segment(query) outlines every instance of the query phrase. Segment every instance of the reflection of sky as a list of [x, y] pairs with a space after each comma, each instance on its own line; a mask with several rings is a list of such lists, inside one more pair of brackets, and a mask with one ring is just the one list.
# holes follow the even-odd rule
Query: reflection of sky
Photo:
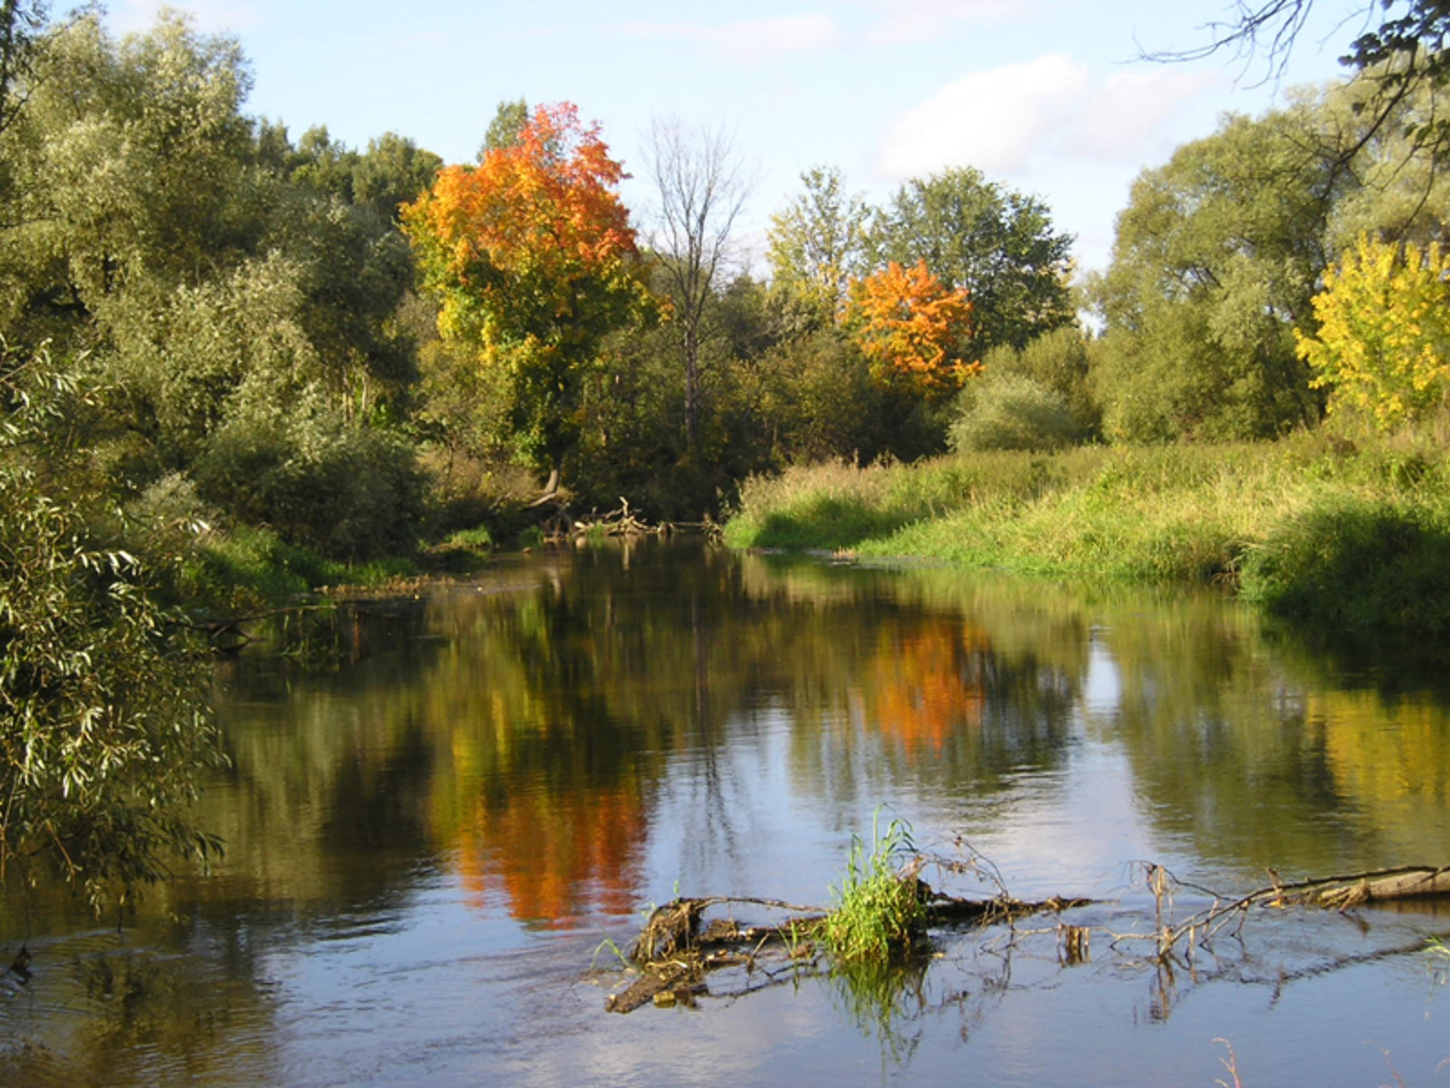
[[1121, 680], [1118, 669], [1098, 630], [1094, 630], [1090, 643], [1088, 665], [1083, 682], [1083, 709], [1088, 715], [1096, 717], [1109, 717], [1117, 712], [1121, 697]]

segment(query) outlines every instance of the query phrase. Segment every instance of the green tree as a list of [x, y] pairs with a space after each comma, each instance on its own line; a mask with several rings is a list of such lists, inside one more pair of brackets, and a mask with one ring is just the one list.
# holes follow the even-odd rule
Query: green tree
[[430, 186], [443, 164], [439, 156], [420, 147], [411, 139], [390, 132], [369, 141], [366, 153], [361, 156], [354, 170], [353, 187], [353, 202], [368, 207], [388, 221], [397, 220], [402, 205], [413, 201]]
[[1214, 135], [1181, 147], [1165, 166], [1145, 171], [1134, 184], [1128, 206], [1119, 217], [1111, 267], [1092, 290], [1106, 325], [1096, 380], [1109, 437], [1138, 441], [1263, 438], [1318, 419], [1321, 399], [1310, 387], [1308, 370], [1293, 352], [1292, 328], [1311, 318], [1310, 299], [1327, 260], [1325, 229], [1331, 206], [1348, 179], [1317, 149], [1316, 100], [1254, 120], [1229, 116]]
[[477, 159], [481, 164], [490, 152], [516, 146], [520, 141], [520, 134], [530, 121], [531, 113], [526, 100], [522, 97], [515, 100], [505, 100], [500, 102], [486, 130], [484, 141], [477, 153]]
[[1021, 347], [1039, 334], [1073, 322], [1075, 315], [1069, 288], [1071, 236], [1056, 231], [1043, 201], [986, 180], [978, 169], [960, 168], [905, 183], [873, 220], [867, 239], [873, 268], [893, 261], [910, 268], [920, 261], [950, 289], [966, 288], [974, 309], [974, 349], [980, 354], [1002, 344]]
[[772, 216], [767, 230], [768, 256], [775, 286], [802, 298], [817, 309], [825, 322], [837, 317], [847, 301], [849, 283], [865, 274], [865, 230], [872, 211], [860, 194], [846, 195], [842, 173], [838, 167], [816, 166], [800, 176], [805, 189], [782, 211]]
[[7, 129], [25, 101], [27, 94], [27, 81], [33, 69], [34, 53], [38, 34], [45, 25], [49, 4], [44, 0], [0, 0], [0, 133]]
[[0, 877], [14, 871], [23, 879], [56, 870], [99, 909], [129, 896], [137, 885], [161, 879], [175, 856], [207, 856], [220, 844], [196, 828], [188, 814], [204, 773], [223, 761], [205, 700], [201, 660], [188, 652], [178, 618], [158, 607], [152, 594], [153, 566], [103, 538], [99, 517], [65, 489], [70, 422], [85, 397], [73, 371], [54, 365], [44, 356], [18, 362], [8, 354], [0, 364], [0, 797]]
[[[182, 17], [168, 14], [151, 31], [114, 41], [93, 15], [52, 30], [37, 61], [35, 86], [21, 119], [0, 137], [0, 149], [20, 180], [7, 210], [14, 227], [0, 234], [0, 322], [15, 341], [85, 350], [105, 377], [105, 409], [92, 422], [92, 453], [126, 490], [139, 491], [171, 472], [191, 477], [221, 516], [263, 517], [282, 535], [316, 542], [318, 519], [358, 530], [357, 509], [372, 509], [378, 522], [331, 545], [343, 555], [410, 540], [414, 503], [397, 500], [393, 482], [410, 478], [404, 467], [378, 473], [379, 501], [332, 506], [341, 450], [362, 455], [357, 469], [395, 463], [398, 444], [389, 433], [405, 422], [415, 371], [413, 340], [393, 319], [413, 279], [407, 245], [384, 209], [350, 201], [368, 162], [315, 130], [295, 149], [280, 125], [250, 123], [239, 111], [250, 79], [234, 40], [198, 35]], [[225, 431], [228, 449], [291, 465], [287, 503], [260, 507], [228, 483], [212, 447]], [[387, 204], [386, 184], [370, 197]]]

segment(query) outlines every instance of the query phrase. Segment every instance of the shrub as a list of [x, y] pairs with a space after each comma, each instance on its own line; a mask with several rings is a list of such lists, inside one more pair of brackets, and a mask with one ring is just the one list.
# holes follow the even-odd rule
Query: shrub
[[1450, 632], [1450, 533], [1445, 525], [1422, 510], [1378, 500], [1342, 496], [1321, 501], [1283, 520], [1247, 558], [1243, 572], [1243, 594], [1282, 618], [1336, 632], [1403, 632], [1423, 636], [1442, 636]]
[[1065, 399], [1061, 394], [1028, 377], [1009, 373], [989, 374], [963, 398], [963, 411], [949, 431], [951, 446], [958, 451], [1013, 450], [1050, 450], [1072, 444], [1079, 432]]
[[415, 546], [421, 487], [414, 451], [393, 433], [349, 422], [333, 409], [313, 402], [281, 417], [260, 411], [245, 411], [221, 429], [194, 469], [199, 495], [241, 522], [272, 527], [285, 541], [340, 559], [355, 560], [410, 551]]

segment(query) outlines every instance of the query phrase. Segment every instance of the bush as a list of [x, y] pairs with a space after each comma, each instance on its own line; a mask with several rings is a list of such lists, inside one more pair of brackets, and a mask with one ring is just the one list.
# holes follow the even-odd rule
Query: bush
[[1010, 373], [988, 373], [962, 399], [963, 411], [951, 427], [949, 438], [952, 447], [958, 451], [1013, 450], [1050, 450], [1073, 444], [1079, 431], [1063, 395], [1030, 378]]
[[282, 417], [255, 411], [245, 412], [222, 428], [194, 468], [199, 494], [238, 521], [272, 527], [287, 543], [313, 549], [329, 557], [356, 560], [409, 552], [415, 547], [422, 485], [413, 450], [394, 433], [345, 421], [338, 412], [314, 402]]
[[1442, 637], [1450, 633], [1450, 533], [1443, 521], [1416, 507], [1357, 497], [1338, 497], [1322, 501], [1284, 520], [1246, 560], [1242, 578], [1243, 593], [1278, 617], [1336, 632], [1396, 632], [1421, 637]]
[[159, 606], [151, 588], [155, 567], [115, 543], [68, 486], [64, 439], [75, 387], [71, 375], [42, 357], [15, 370], [0, 356], [0, 795], [0, 874], [29, 879], [31, 866], [52, 866], [99, 911], [143, 883], [164, 878], [170, 855], [206, 855], [219, 845], [190, 821], [201, 775], [225, 761], [206, 702], [203, 664], [186, 643], [177, 617]]

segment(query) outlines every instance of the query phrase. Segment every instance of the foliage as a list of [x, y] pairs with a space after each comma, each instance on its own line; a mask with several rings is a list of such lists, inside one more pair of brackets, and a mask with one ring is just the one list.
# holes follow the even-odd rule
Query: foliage
[[1330, 495], [1285, 518], [1248, 557], [1243, 574], [1245, 595], [1272, 614], [1305, 626], [1343, 633], [1442, 639], [1450, 632], [1450, 617], [1443, 604], [1450, 599], [1450, 521], [1445, 510], [1385, 497]]
[[[233, 449], [247, 421], [266, 414], [273, 436], [297, 436], [324, 413], [335, 433], [326, 441], [364, 456], [345, 473], [354, 489], [374, 450], [397, 447], [416, 375], [412, 334], [394, 320], [413, 276], [406, 243], [390, 222], [394, 206], [428, 167], [428, 156], [400, 138], [385, 136], [360, 157], [315, 128], [294, 149], [281, 126], [254, 124], [239, 112], [251, 78], [234, 39], [199, 35], [181, 15], [165, 14], [151, 31], [113, 41], [93, 12], [47, 32], [25, 111], [1, 137], [3, 156], [22, 183], [4, 210], [12, 227], [0, 234], [0, 324], [16, 342], [85, 346], [106, 390], [86, 420], [94, 463], [111, 469], [114, 490], [133, 495], [174, 474], [203, 486], [214, 511], [232, 520], [259, 515], [253, 491], [215, 487], [221, 438]], [[340, 554], [352, 558], [368, 547], [406, 547], [417, 494], [372, 507], [382, 521], [362, 526], [357, 503], [331, 537]], [[406, 485], [406, 477], [390, 470], [378, 491]], [[298, 452], [288, 438], [270, 454], [273, 462]], [[274, 523], [284, 533], [304, 524], [294, 514]], [[293, 507], [336, 512], [310, 498]], [[299, 477], [319, 458], [310, 453], [299, 460]]]
[[1066, 402], [1060, 394], [1024, 375], [990, 372], [973, 385], [970, 398], [950, 430], [949, 439], [953, 448], [960, 452], [972, 450], [1047, 450], [1069, 445], [1076, 437], [1077, 429]]
[[397, 435], [377, 429], [348, 427], [326, 400], [305, 394], [291, 412], [281, 416], [258, 405], [255, 410], [238, 414], [221, 429], [194, 468], [200, 497], [227, 509], [247, 523], [271, 526], [289, 541], [343, 559], [357, 559], [390, 554], [405, 554], [412, 551], [418, 489], [414, 450]]
[[1315, 385], [1331, 387], [1330, 411], [1347, 407], [1367, 412], [1381, 429], [1388, 430], [1445, 404], [1450, 391], [1450, 283], [1450, 254], [1443, 254], [1436, 242], [1423, 251], [1413, 243], [1401, 247], [1361, 236], [1357, 248], [1325, 272], [1323, 290], [1312, 300], [1319, 327], [1315, 337], [1296, 332], [1297, 351], [1315, 372]]
[[861, 195], [845, 195], [843, 176], [839, 168], [818, 166], [801, 175], [805, 190], [784, 210], [772, 215], [767, 231], [767, 256], [775, 286], [801, 298], [827, 323], [845, 308], [850, 283], [865, 274], [865, 230], [871, 212]]
[[1092, 291], [1106, 327], [1095, 379], [1108, 437], [1127, 441], [1226, 440], [1271, 437], [1291, 427], [1317, 422], [1320, 402], [1310, 387], [1308, 369], [1294, 356], [1291, 328], [1308, 320], [1316, 281], [1327, 260], [1323, 239], [1330, 200], [1344, 182], [1329, 156], [1320, 154], [1315, 125], [1317, 103], [1307, 102], [1258, 120], [1229, 116], [1214, 135], [1180, 147], [1166, 166], [1144, 172], [1134, 183], [1129, 205], [1119, 217], [1111, 267]]
[[199, 775], [223, 760], [205, 700], [199, 660], [187, 648], [176, 618], [158, 606], [153, 595], [156, 565], [100, 538], [96, 517], [56, 483], [54, 464], [35, 460], [54, 444], [58, 419], [82, 394], [73, 372], [42, 357], [7, 368], [0, 389], [5, 411], [0, 426], [0, 794], [0, 876], [9, 870], [29, 879], [40, 866], [52, 866], [99, 910], [115, 897], [124, 901], [138, 885], [163, 878], [171, 856], [207, 857], [220, 845], [193, 825], [187, 811], [197, 796]]
[[872, 366], [873, 377], [884, 387], [899, 386], [924, 398], [938, 398], [955, 389], [980, 370], [980, 364], [963, 362], [962, 354], [972, 326], [973, 306], [964, 288], [946, 289], [922, 260], [909, 269], [890, 261], [884, 270], [853, 283], [845, 320]]
[[1004, 346], [995, 348], [981, 359], [985, 375], [1015, 374], [1029, 379], [1059, 395], [1068, 407], [1075, 430], [1074, 441], [1082, 441], [1097, 436], [1101, 421], [1101, 410], [1094, 397], [1092, 383], [1093, 356], [1098, 344], [1087, 339], [1081, 329], [1075, 326], [1063, 326], [1034, 338], [1020, 349]]
[[25, 82], [31, 74], [38, 31], [44, 26], [49, 6], [47, 0], [5, 0], [0, 5], [0, 133], [7, 128], [20, 110], [25, 98]]
[[883, 833], [878, 827], [879, 811], [873, 819], [872, 841], [868, 847], [857, 834], [852, 837], [846, 871], [839, 887], [831, 888], [835, 905], [822, 923], [823, 937], [838, 963], [887, 962], [908, 951], [924, 928], [925, 908], [915, 878], [903, 879], [898, 872], [899, 859], [915, 853], [910, 825], [894, 817]]
[[908, 268], [922, 261], [949, 289], [966, 291], [975, 307], [975, 350], [980, 354], [1002, 344], [1020, 348], [1040, 334], [1074, 322], [1074, 308], [1069, 292], [1071, 236], [1055, 231], [1046, 205], [1039, 199], [986, 180], [979, 170], [951, 169], [925, 179], [910, 179], [896, 192], [887, 208], [876, 212], [868, 231], [866, 250], [873, 268], [892, 261]]
[[583, 127], [573, 104], [538, 107], [513, 145], [489, 149], [477, 167], [452, 166], [441, 171], [431, 190], [403, 211], [404, 224], [413, 243], [425, 287], [440, 300], [439, 328], [445, 338], [477, 345], [481, 365], [503, 367], [511, 380], [512, 422], [522, 450], [538, 467], [557, 470], [563, 457], [577, 444], [583, 371], [595, 363], [606, 334], [634, 320], [645, 295], [632, 269], [636, 237], [615, 189], [625, 175], [619, 163], [610, 158], [597, 126]]

